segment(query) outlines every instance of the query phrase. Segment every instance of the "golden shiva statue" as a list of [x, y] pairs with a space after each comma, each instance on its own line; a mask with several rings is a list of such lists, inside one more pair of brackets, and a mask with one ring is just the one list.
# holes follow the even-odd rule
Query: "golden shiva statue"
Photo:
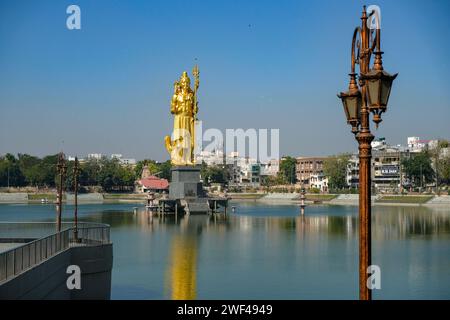
[[186, 71], [182, 73], [180, 79], [174, 83], [174, 93], [171, 100], [171, 112], [174, 116], [174, 123], [172, 137], [168, 136], [165, 137], [165, 146], [171, 157], [171, 161], [172, 165], [187, 166], [195, 165], [194, 151], [195, 145], [195, 122], [197, 117], [198, 109], [197, 92], [199, 85], [199, 70], [196, 65], [193, 70], [193, 74], [195, 78], [194, 91], [190, 86], [190, 79]]

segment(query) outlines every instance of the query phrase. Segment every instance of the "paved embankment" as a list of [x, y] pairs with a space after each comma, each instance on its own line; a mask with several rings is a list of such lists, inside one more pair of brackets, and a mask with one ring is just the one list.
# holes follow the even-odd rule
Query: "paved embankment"
[[[78, 202], [81, 203], [94, 203], [103, 202], [104, 199], [102, 194], [100, 193], [90, 193], [86, 194], [79, 194], [78, 197]], [[74, 201], [74, 194], [66, 194], [66, 201], [70, 203], [73, 203]]]
[[[358, 205], [359, 203], [359, 195], [357, 194], [342, 194], [340, 195], [328, 202], [329, 204], [338, 205]], [[372, 203], [373, 205], [376, 198], [375, 196], [372, 196]]]
[[425, 205], [436, 206], [446, 206], [450, 207], [450, 195], [443, 195], [441, 196], [436, 196], [426, 203], [425, 204]]
[[278, 202], [291, 201], [298, 200], [300, 195], [298, 194], [300, 193], [269, 193], [259, 199], [261, 201], [267, 201], [272, 202], [270, 201]]
[[28, 202], [28, 194], [26, 193], [0, 193], [0, 203], [24, 203]]

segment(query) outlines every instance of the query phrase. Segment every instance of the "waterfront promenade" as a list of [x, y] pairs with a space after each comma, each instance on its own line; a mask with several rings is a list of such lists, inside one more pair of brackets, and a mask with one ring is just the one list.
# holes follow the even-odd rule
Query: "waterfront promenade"
[[[446, 206], [450, 207], [450, 195], [392, 195], [380, 194], [372, 197], [372, 205], [376, 206], [387, 205], [421, 206], [421, 205], [432, 206]], [[144, 203], [148, 195], [139, 193], [113, 194], [90, 193], [84, 194], [78, 196], [78, 203], [94, 204], [123, 202], [124, 203]], [[232, 200], [243, 201], [247, 200], [252, 201], [284, 203], [296, 203], [300, 201], [300, 193], [292, 192], [294, 193], [228, 193], [227, 196]], [[306, 194], [306, 198], [305, 203], [309, 205], [319, 204], [342, 205], [358, 205], [359, 198], [358, 194]], [[41, 199], [32, 194], [24, 193], [0, 193], [0, 203], [20, 204], [35, 203], [41, 203]], [[73, 203], [73, 194], [67, 194], [65, 201], [69, 204]], [[41, 198], [45, 199], [46, 195], [42, 193]]]
[[[56, 224], [45, 222], [0, 222], [0, 299], [109, 299], [111, 288], [111, 273], [113, 261], [112, 246], [110, 239], [110, 225], [95, 223], [80, 223], [77, 229], [73, 228], [73, 223], [63, 223], [61, 231], [56, 231]], [[71, 290], [67, 284], [69, 266], [76, 266], [80, 271], [80, 281], [83, 285], [77, 290]]]

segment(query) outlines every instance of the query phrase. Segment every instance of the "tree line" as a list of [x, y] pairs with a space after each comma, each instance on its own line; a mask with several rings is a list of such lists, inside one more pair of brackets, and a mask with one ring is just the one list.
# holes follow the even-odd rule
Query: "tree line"
[[[135, 181], [141, 177], [142, 170], [144, 165], [148, 166], [151, 174], [155, 174], [162, 178], [170, 179], [170, 161], [160, 163], [153, 160], [147, 160], [139, 161], [136, 166], [122, 165], [118, 159], [101, 158], [103, 159], [89, 159], [80, 163], [80, 171], [78, 180], [81, 187], [86, 186], [99, 186], [105, 191], [121, 191], [132, 190], [135, 184]], [[24, 187], [53, 188], [57, 186], [58, 182], [58, 174], [57, 170], [58, 154], [45, 156], [41, 158], [26, 154], [21, 154], [15, 155], [8, 153], [0, 158], [0, 187]], [[67, 168], [65, 178], [65, 190], [73, 191], [73, 171], [74, 161], [66, 161]]]

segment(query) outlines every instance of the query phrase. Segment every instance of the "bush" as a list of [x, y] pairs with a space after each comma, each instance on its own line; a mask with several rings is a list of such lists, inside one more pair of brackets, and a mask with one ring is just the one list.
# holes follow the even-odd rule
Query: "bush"
[[310, 193], [319, 194], [320, 193], [320, 189], [318, 188], [310, 188], [309, 191]]

